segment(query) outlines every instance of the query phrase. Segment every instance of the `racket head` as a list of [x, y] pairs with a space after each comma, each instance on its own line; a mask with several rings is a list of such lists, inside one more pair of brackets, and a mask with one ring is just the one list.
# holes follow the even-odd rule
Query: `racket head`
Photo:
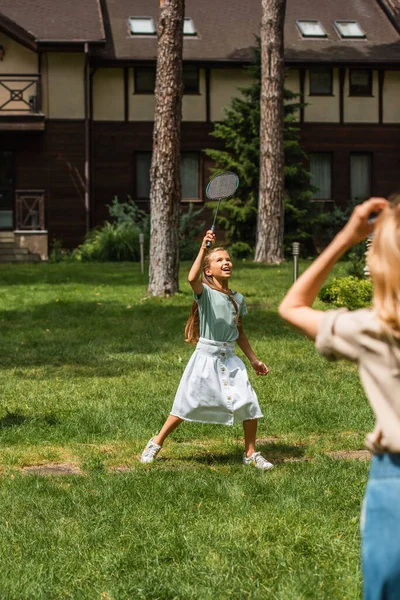
[[218, 174], [211, 179], [208, 184], [206, 188], [206, 194], [209, 200], [218, 200], [225, 199], [229, 198], [234, 195], [239, 185], [239, 180], [238, 176], [234, 173], [230, 171], [226, 171]]

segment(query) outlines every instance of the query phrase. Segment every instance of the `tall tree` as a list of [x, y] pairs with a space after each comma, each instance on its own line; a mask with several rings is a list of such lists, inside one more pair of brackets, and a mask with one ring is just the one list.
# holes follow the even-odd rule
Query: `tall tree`
[[284, 83], [284, 49], [283, 34], [286, 0], [261, 0], [262, 6], [261, 37], [261, 52], [262, 78], [260, 104], [261, 117], [260, 122], [260, 177], [257, 234], [255, 261], [278, 265], [284, 258], [283, 238], [284, 230], [284, 135], [283, 131]]
[[179, 211], [181, 196], [180, 171], [180, 148], [182, 105], [182, 52], [183, 44], [184, 0], [160, 0], [160, 16], [157, 29], [158, 39], [156, 84], [155, 89], [155, 114], [153, 138], [153, 150], [150, 177], [151, 182], [150, 195], [151, 224], [150, 241], [150, 261], [148, 293], [157, 296], [175, 294], [178, 290], [179, 254], [178, 235]]

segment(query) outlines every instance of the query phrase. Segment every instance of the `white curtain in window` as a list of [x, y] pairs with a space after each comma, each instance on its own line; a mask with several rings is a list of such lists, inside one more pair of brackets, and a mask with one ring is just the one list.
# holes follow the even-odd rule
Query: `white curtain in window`
[[182, 193], [182, 199], [199, 199], [199, 155], [196, 153], [186, 153], [181, 155], [180, 169]]
[[312, 185], [319, 189], [314, 193], [314, 198], [320, 200], [332, 200], [332, 158], [330, 153], [312, 153], [310, 156], [310, 163], [311, 181]]
[[358, 200], [362, 201], [370, 197], [371, 193], [371, 156], [368, 154], [355, 154], [350, 157], [351, 187], [351, 200]]

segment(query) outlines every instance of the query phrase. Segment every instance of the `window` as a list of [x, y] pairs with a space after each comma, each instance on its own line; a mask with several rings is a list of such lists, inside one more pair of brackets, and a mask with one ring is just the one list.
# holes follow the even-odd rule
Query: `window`
[[153, 94], [155, 87], [156, 71], [154, 67], [134, 67], [134, 93], [144, 93]]
[[349, 74], [349, 92], [350, 96], [372, 96], [373, 86], [372, 74], [372, 70], [366, 69], [350, 69]]
[[[182, 195], [182, 200], [200, 200], [199, 177], [200, 169], [200, 160], [199, 153], [181, 153], [180, 168]], [[136, 152], [135, 157], [136, 182], [135, 195], [136, 199], [140, 200], [149, 199], [150, 195], [150, 180], [151, 152]]]
[[329, 68], [317, 68], [315, 69], [310, 69], [309, 73], [310, 87], [310, 95], [333, 95], [333, 70]]
[[334, 24], [339, 34], [342, 38], [351, 39], [364, 39], [366, 36], [364, 32], [356, 21], [334, 21]]
[[195, 66], [188, 65], [183, 67], [183, 80], [184, 94], [199, 94], [199, 68]]
[[151, 160], [152, 152], [137, 152], [135, 156], [136, 161], [135, 168], [135, 175], [136, 185], [135, 196], [137, 200], [144, 199], [149, 199], [150, 195], [150, 174]]
[[187, 200], [196, 200], [200, 198], [199, 189], [199, 153], [182, 153], [180, 164], [180, 171], [182, 191], [182, 199]]
[[326, 38], [327, 36], [326, 32], [322, 25], [319, 21], [315, 20], [298, 20], [296, 22], [299, 29], [303, 37], [308, 38]]
[[329, 153], [311, 153], [310, 158], [311, 184], [318, 189], [314, 194], [314, 200], [332, 200], [332, 155]]
[[[134, 72], [134, 93], [153, 94], [155, 89], [156, 73], [155, 67], [135, 67]], [[183, 68], [183, 85], [185, 94], [199, 94], [199, 68], [195, 66], [185, 65]]]
[[193, 19], [185, 17], [184, 20], [183, 32], [184, 36], [197, 36], [197, 34], [193, 20]]
[[14, 170], [13, 153], [11, 152], [5, 151], [0, 153], [0, 230], [8, 229], [9, 230], [13, 229], [14, 221]]
[[350, 154], [350, 165], [351, 187], [351, 200], [363, 201], [371, 196], [371, 174], [372, 158], [371, 154], [366, 153], [362, 154]]
[[149, 17], [130, 17], [129, 19], [130, 31], [132, 35], [155, 35], [156, 33], [155, 24], [153, 18]]

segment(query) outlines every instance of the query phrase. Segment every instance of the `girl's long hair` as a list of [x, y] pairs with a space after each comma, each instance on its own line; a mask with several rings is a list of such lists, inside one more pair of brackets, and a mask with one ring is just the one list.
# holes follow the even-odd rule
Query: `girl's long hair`
[[386, 333], [390, 335], [400, 335], [400, 194], [389, 196], [390, 205], [382, 211], [377, 219], [372, 244], [368, 253], [367, 261], [369, 270], [374, 284], [373, 306]]
[[[218, 247], [211, 250], [204, 258], [202, 268], [203, 271], [201, 281], [203, 285], [207, 285], [211, 288], [227, 295], [235, 308], [235, 322], [238, 322], [239, 316], [239, 310], [237, 302], [234, 300], [232, 291], [222, 289], [216, 286], [212, 278], [205, 274], [205, 270], [210, 266], [210, 258], [216, 251], [225, 251], [224, 247]], [[195, 300], [192, 305], [187, 323], [185, 327], [185, 340], [193, 345], [197, 343], [200, 337], [200, 320], [198, 304]]]

